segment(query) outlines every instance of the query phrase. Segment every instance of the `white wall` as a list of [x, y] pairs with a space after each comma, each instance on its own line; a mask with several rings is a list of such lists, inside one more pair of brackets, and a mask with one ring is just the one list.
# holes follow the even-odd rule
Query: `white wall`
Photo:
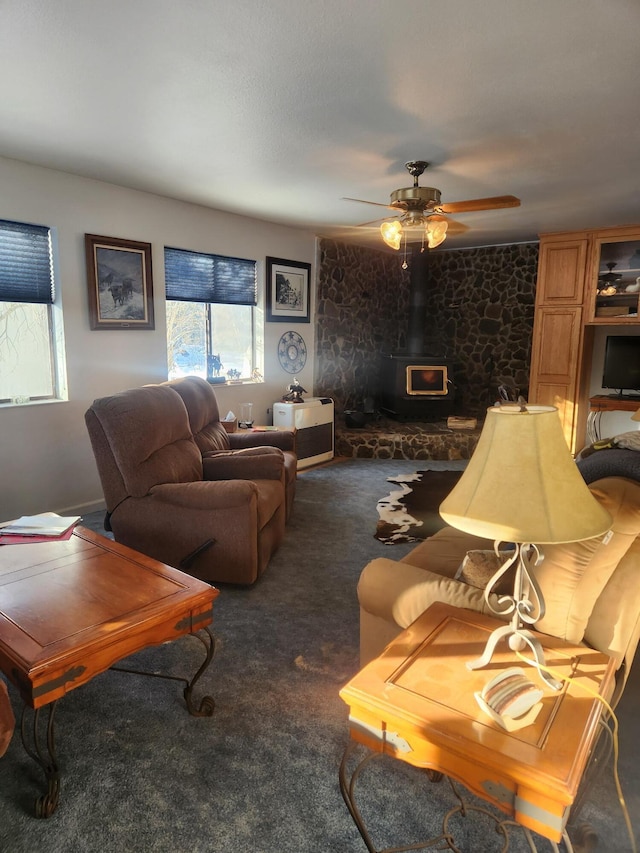
[[[294, 378], [279, 366], [276, 348], [281, 335], [292, 328], [301, 334], [308, 348], [307, 364], [299, 376], [300, 383], [312, 394], [315, 343], [314, 328], [316, 259], [314, 234], [226, 213], [15, 161], [0, 158], [0, 218], [52, 226], [57, 232], [59, 278], [57, 283], [63, 306], [69, 401], [0, 407], [0, 520], [42, 511], [83, 513], [103, 506], [102, 492], [84, 422], [84, 413], [94, 398], [147, 383], [160, 382], [167, 379], [163, 253], [164, 245], [258, 260], [259, 313], [264, 316], [265, 257], [273, 256], [312, 264], [311, 324], [264, 323], [265, 349], [265, 383], [215, 388], [222, 414], [231, 409], [238, 413], [240, 402], [253, 401], [256, 422], [271, 423], [267, 411]], [[155, 330], [89, 330], [84, 233], [150, 242], [152, 247]]]

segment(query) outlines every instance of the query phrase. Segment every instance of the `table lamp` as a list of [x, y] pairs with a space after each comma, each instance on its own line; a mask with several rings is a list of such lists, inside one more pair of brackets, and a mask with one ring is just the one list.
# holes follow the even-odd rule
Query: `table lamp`
[[[546, 606], [533, 569], [544, 558], [538, 545], [579, 541], [597, 536], [608, 530], [612, 521], [609, 514], [592, 495], [579, 472], [565, 440], [558, 412], [556, 407], [509, 403], [497, 405], [489, 409], [477, 446], [460, 480], [440, 506], [440, 515], [450, 525], [471, 534], [495, 540], [496, 553], [501, 543], [514, 543], [514, 553], [489, 580], [484, 593], [485, 601], [492, 612], [501, 617], [510, 616], [510, 622], [492, 632], [481, 657], [466, 664], [468, 669], [480, 668], [489, 664], [497, 644], [507, 638], [510, 649], [521, 650], [528, 646], [539, 664], [544, 665], [544, 655], [538, 639], [527, 628], [544, 616]], [[494, 587], [515, 564], [513, 594], [499, 594], [496, 607], [490, 598]], [[540, 669], [541, 677], [555, 689], [560, 689], [560, 682]]]

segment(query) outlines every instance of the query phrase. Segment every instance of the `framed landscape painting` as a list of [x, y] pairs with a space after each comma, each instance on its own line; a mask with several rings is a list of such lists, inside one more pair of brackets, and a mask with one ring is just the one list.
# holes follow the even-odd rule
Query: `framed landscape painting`
[[311, 264], [293, 261], [271, 257], [267, 257], [266, 306], [266, 317], [269, 322], [293, 322], [310, 323], [310, 286]]
[[85, 243], [89, 304], [90, 326], [91, 330], [116, 329], [154, 329], [153, 287], [150, 243], [85, 234]]

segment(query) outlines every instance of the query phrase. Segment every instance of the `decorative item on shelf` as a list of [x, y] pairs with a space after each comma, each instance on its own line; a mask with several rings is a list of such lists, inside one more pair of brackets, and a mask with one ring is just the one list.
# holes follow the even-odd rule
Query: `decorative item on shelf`
[[598, 281], [598, 295], [609, 296], [616, 294], [618, 291], [618, 286], [622, 277], [619, 273], [614, 273], [613, 269], [617, 266], [617, 262], [608, 262], [606, 265], [609, 271], [599, 276]]
[[296, 331], [288, 331], [281, 336], [278, 345], [278, 359], [283, 369], [287, 372], [293, 374], [299, 373], [305, 367], [307, 356], [307, 350], [306, 345], [302, 337]]
[[[611, 523], [610, 514], [594, 499], [580, 473], [566, 444], [557, 408], [522, 404], [502, 404], [489, 409], [478, 444], [461, 479], [440, 506], [440, 514], [448, 524], [473, 535], [494, 539], [497, 552], [501, 543], [514, 543], [514, 553], [489, 580], [484, 593], [485, 602], [491, 611], [500, 617], [511, 616], [509, 623], [493, 631], [480, 658], [466, 663], [469, 669], [477, 669], [488, 665], [499, 642], [506, 638], [511, 649], [520, 651], [528, 646], [538, 664], [544, 665], [544, 654], [540, 642], [526, 626], [532, 626], [545, 615], [545, 603], [535, 576], [535, 567], [544, 559], [538, 544], [581, 541], [606, 533]], [[499, 596], [495, 607], [490, 595], [503, 575], [515, 564], [515, 576], [512, 594]], [[554, 678], [540, 669], [540, 677], [555, 690], [562, 685]]]
[[220, 354], [214, 354], [210, 355], [207, 355], [207, 378], [209, 382], [214, 378], [217, 382], [221, 376], [223, 366], [221, 359]]
[[232, 382], [236, 382], [240, 380], [241, 376], [241, 372], [236, 369], [229, 369], [227, 373], [228, 380]]
[[258, 368], [254, 368], [252, 371], [251, 376], [252, 381], [257, 382], [263, 382], [264, 380], [263, 376], [261, 372]]
[[293, 382], [287, 386], [286, 392], [282, 398], [282, 402], [303, 403], [304, 402], [302, 394], [307, 392], [298, 382], [297, 378], [294, 378]]

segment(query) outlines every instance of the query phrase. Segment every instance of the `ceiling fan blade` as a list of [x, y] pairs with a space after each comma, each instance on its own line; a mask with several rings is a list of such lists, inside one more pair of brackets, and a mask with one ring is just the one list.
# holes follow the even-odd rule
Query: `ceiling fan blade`
[[514, 207], [520, 206], [520, 200], [514, 196], [508, 195], [495, 197], [470, 200], [458, 202], [442, 203], [440, 207], [443, 213], [458, 213], [478, 211]]
[[450, 235], [460, 234], [464, 233], [469, 230], [469, 226], [458, 221], [453, 219], [447, 218], [448, 224], [447, 234]]
[[354, 202], [367, 204], [371, 205], [380, 206], [387, 208], [394, 209], [389, 206], [390, 205], [375, 202], [358, 199], [355, 198], [343, 197], [342, 200], [354, 201]]
[[372, 226], [382, 222], [392, 220], [397, 217], [384, 216], [384, 217], [374, 220], [358, 224], [354, 227], [363, 227]]

